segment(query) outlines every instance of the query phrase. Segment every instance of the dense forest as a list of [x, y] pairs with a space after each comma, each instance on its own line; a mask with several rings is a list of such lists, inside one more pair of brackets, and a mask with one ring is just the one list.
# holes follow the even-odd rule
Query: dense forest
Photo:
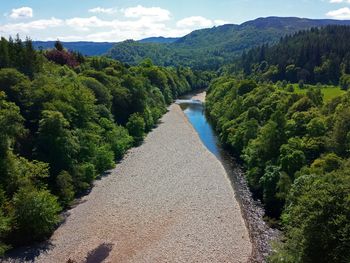
[[278, 45], [270, 46], [266, 44], [243, 54], [241, 59], [238, 63], [238, 69], [243, 69], [245, 75], [250, 75], [259, 80], [269, 80], [273, 81], [284, 80], [290, 82], [334, 84], [338, 84], [340, 80], [344, 89], [347, 89], [350, 85], [350, 44], [348, 40], [350, 37], [350, 28], [346, 26], [328, 26], [320, 29], [314, 28], [308, 31], [302, 31], [293, 35], [282, 38]]
[[[274, 84], [259, 71], [252, 71], [245, 75], [224, 74], [212, 82], [208, 91], [206, 110], [224, 145], [241, 160], [246, 170], [246, 176], [249, 186], [256, 198], [262, 200], [266, 211], [267, 221], [283, 230], [283, 241], [275, 245], [275, 251], [268, 260], [272, 262], [287, 262], [292, 263], [301, 262], [350, 262], [350, 256], [350, 120], [350, 92], [330, 98], [324, 98], [322, 86], [303, 85], [305, 92], [297, 92], [288, 81], [297, 81], [297, 79], [288, 79], [284, 73], [279, 76], [278, 80], [285, 81]], [[322, 71], [323, 83], [335, 83], [348, 74], [347, 63], [349, 28], [334, 26], [297, 33], [294, 37], [286, 37], [276, 46], [255, 49], [247, 53], [256, 56], [260, 55], [265, 64], [269, 63], [266, 73], [276, 66], [276, 71], [291, 64], [306, 70], [317, 69]], [[255, 68], [256, 61], [253, 57], [249, 64]], [[250, 55], [243, 55], [245, 60]], [[310, 77], [309, 82], [315, 80]], [[318, 53], [314, 53], [317, 47]]]
[[122, 158], [125, 152], [132, 146], [141, 143], [146, 133], [156, 125], [158, 120], [166, 111], [166, 106], [178, 96], [193, 89], [207, 87], [212, 74], [193, 72], [187, 68], [165, 68], [154, 66], [148, 59], [138, 66], [130, 67], [111, 59], [100, 57], [85, 57], [78, 53], [66, 51], [60, 42], [56, 42], [54, 49], [42, 52], [35, 51], [30, 38], [23, 42], [18, 38], [6, 40], [2, 38], [0, 42], [0, 221], [0, 255], [10, 247], [48, 238], [61, 219], [59, 213], [65, 208], [72, 204], [73, 199], [87, 191], [98, 176], [115, 165], [115, 160]]
[[314, 27], [321, 27], [327, 25], [350, 25], [350, 21], [328, 20], [319, 20], [290, 17], [266, 17], [246, 22], [240, 25], [228, 24], [211, 28], [198, 30], [194, 31], [189, 34], [170, 43], [152, 42], [140, 42], [129, 40], [115, 44], [107, 53], [110, 57], [132, 65], [136, 65], [146, 58], [150, 58], [155, 64], [165, 66], [188, 66], [194, 69], [201, 70], [217, 70], [222, 66], [232, 63], [241, 55], [243, 51], [247, 51], [252, 48], [259, 46], [263, 43], [273, 44], [279, 41], [281, 37]]

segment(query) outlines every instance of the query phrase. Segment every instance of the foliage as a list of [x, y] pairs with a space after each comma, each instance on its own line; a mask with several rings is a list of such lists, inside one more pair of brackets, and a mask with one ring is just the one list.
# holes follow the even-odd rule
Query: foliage
[[[263, 201], [267, 216], [279, 219], [285, 232], [285, 240], [276, 246], [276, 251], [270, 258], [270, 262], [348, 262], [350, 258], [349, 251], [349, 199], [349, 167], [348, 163], [350, 144], [350, 107], [349, 92], [324, 102], [321, 90], [308, 87], [305, 92], [286, 90], [278, 84], [256, 83], [245, 80], [238, 80], [229, 76], [224, 76], [212, 81], [207, 97], [206, 109], [223, 143], [242, 160], [246, 169], [246, 177], [249, 185], [255, 196]], [[253, 83], [244, 89], [248, 83]]]
[[246, 75], [252, 75], [256, 79], [276, 81], [283, 80], [295, 83], [299, 82], [299, 88], [302, 90], [306, 83], [338, 84], [340, 82], [343, 89], [347, 90], [349, 80], [348, 75], [350, 72], [350, 56], [348, 39], [350, 35], [350, 28], [347, 26], [333, 26], [335, 25], [322, 28], [314, 28], [299, 32], [291, 36], [287, 36], [281, 39], [277, 45], [270, 46], [265, 44], [257, 48], [252, 49], [246, 53], [243, 54], [239, 62], [237, 63], [236, 68], [243, 70]]
[[[223, 66], [232, 63], [235, 57], [239, 56], [245, 51], [265, 43], [272, 44], [279, 41], [281, 37], [303, 30], [332, 24], [345, 25], [349, 25], [348, 21], [324, 20], [317, 20], [294, 18], [266, 17], [268, 18], [261, 18], [238, 25], [229, 24], [211, 28], [193, 31], [189, 34], [170, 43], [154, 43], [129, 40], [115, 44], [107, 53], [108, 56], [126, 63], [133, 65], [138, 64], [148, 57], [157, 65], [164, 66], [188, 66], [196, 70], [216, 70]], [[273, 76], [274, 72], [272, 67], [268, 74]]]
[[16, 241], [18, 242], [39, 241], [49, 236], [60, 221], [58, 214], [61, 210], [56, 197], [51, 194], [46, 190], [37, 190], [30, 188], [22, 188], [13, 196], [14, 215], [16, 222], [15, 231], [15, 235], [19, 235], [21, 237]]
[[319, 175], [307, 175], [299, 177], [294, 184], [289, 197], [287, 201], [287, 205], [283, 215], [283, 222], [286, 227], [285, 231], [286, 239], [284, 243], [280, 244], [278, 252], [271, 257], [271, 262], [326, 262], [349, 262], [350, 258], [350, 252], [349, 248], [350, 240], [350, 180], [349, 167], [330, 173], [326, 173]]
[[61, 43], [57, 41], [55, 49], [43, 52], [31, 51], [31, 43], [29, 39], [25, 42], [1, 39], [0, 44], [0, 64], [0, 115], [0, 254], [10, 247], [48, 238], [60, 221], [59, 212], [70, 205], [75, 197], [89, 189], [100, 174], [115, 166], [115, 160], [122, 158], [126, 151], [136, 142], [140, 142], [146, 134], [157, 124], [158, 120], [166, 111], [166, 106], [180, 95], [208, 84], [212, 75], [208, 73], [200, 77], [187, 68], [164, 68], [155, 66], [149, 61], [133, 67], [126, 66], [117, 61], [101, 57], [82, 58], [80, 54], [65, 50]]
[[137, 142], [142, 141], [145, 133], [145, 122], [141, 115], [136, 113], [131, 115], [127, 124], [126, 125], [127, 128], [131, 136], [132, 135], [134, 137]]

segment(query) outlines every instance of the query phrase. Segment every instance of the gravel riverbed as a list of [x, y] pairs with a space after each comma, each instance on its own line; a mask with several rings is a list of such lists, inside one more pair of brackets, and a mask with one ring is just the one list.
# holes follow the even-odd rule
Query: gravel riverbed
[[247, 228], [226, 171], [218, 159], [205, 148], [197, 134], [178, 105], [174, 104], [169, 107], [169, 112], [163, 117], [160, 126], [150, 133], [140, 147], [132, 149], [110, 174], [97, 181], [90, 194], [82, 198], [81, 203], [69, 211], [65, 222], [57, 229], [48, 243], [34, 250], [24, 250], [6, 262], [23, 262], [25, 258], [35, 262], [55, 263], [74, 262], [180, 262], [247, 262], [252, 252], [252, 246]]

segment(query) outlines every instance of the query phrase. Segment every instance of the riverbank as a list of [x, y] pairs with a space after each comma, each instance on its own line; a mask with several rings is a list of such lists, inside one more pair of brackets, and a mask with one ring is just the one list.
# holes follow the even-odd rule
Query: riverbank
[[[43, 249], [30, 252], [26, 251], [26, 256], [31, 255], [35, 262], [65, 262], [69, 259], [78, 262], [247, 262], [252, 250], [248, 232], [237, 201], [224, 168], [214, 155], [206, 149], [178, 105], [172, 105], [157, 129], [150, 133], [142, 145], [131, 150], [120, 164], [107, 176], [98, 181], [89, 195], [83, 198], [81, 204], [70, 210], [65, 223], [57, 229], [47, 246]], [[18, 258], [18, 262], [23, 262], [23, 254]]]
[[266, 262], [267, 256], [271, 253], [272, 249], [271, 245], [274, 240], [278, 239], [279, 235], [279, 231], [268, 226], [264, 220], [264, 216], [265, 212], [262, 205], [258, 200], [254, 200], [251, 193], [244, 176], [243, 170], [235, 159], [224, 148], [219, 141], [204, 112], [203, 106], [198, 104], [197, 101], [205, 102], [206, 93], [202, 92], [193, 96], [187, 96], [185, 100], [179, 100], [181, 107], [184, 111], [188, 119], [199, 135], [203, 143], [218, 159], [224, 167], [231, 181], [236, 196], [236, 200], [238, 201], [249, 232], [253, 248], [252, 255], [250, 261], [252, 262], [261, 263]]

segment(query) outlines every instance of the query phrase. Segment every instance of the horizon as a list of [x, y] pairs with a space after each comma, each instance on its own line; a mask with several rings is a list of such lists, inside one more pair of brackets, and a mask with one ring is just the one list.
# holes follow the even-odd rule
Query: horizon
[[[137, 0], [128, 1], [104, 0], [98, 1], [94, 0], [70, 2], [63, 0], [59, 3], [50, 0], [45, 5], [36, 0], [14, 0], [14, 1], [2, 3], [0, 9], [0, 35], [4, 37], [13, 36], [19, 34], [21, 38], [29, 37], [34, 41], [53, 41], [59, 39], [63, 42], [118, 42], [130, 39], [139, 40], [151, 37], [182, 37], [195, 30], [228, 24], [239, 24], [260, 18], [273, 17], [293, 17], [313, 19], [325, 19], [346, 20], [350, 19], [350, 1], [344, 0], [301, 0], [297, 1], [287, 0], [282, 3], [276, 0], [265, 1], [259, 0], [225, 0], [218, 3], [213, 3], [208, 0], [203, 0], [199, 5], [197, 0], [188, 1], [180, 0], [175, 4], [168, 0], [164, 1], [154, 0], [147, 1]], [[65, 8], [69, 3], [70, 9]]]
[[[279, 16], [269, 16], [267, 17], [258, 17], [251, 20], [248, 20], [241, 23], [230, 23], [219, 25], [215, 25], [211, 27], [206, 27], [198, 29], [194, 29], [194, 30], [184, 35], [178, 36], [171, 36], [169, 37], [161, 35], [154, 35], [139, 39], [128, 38], [120, 41], [107, 41], [101, 40], [103, 41], [85, 40], [71, 40], [73, 41], [66, 40], [62, 40], [59, 38], [54, 38], [45, 40], [39, 39], [33, 39], [29, 36], [31, 35], [20, 36], [20, 37], [23, 41], [25, 38], [29, 38], [31, 40], [35, 42], [54, 42], [58, 40], [63, 43], [117, 43], [126, 41], [131, 40], [136, 41], [140, 41], [153, 38], [162, 38], [167, 39], [176, 38], [178, 39], [190, 34], [195, 31], [209, 29], [224, 26], [230, 25], [234, 25], [239, 26], [249, 22], [259, 20], [259, 19], [280, 18], [286, 19], [289, 18], [303, 19], [314, 20], [322, 20], [345, 21], [350, 21], [350, 18], [345, 20], [341, 19], [323, 18], [310, 18], [306, 17], [286, 16], [285, 17]], [[16, 33], [16, 34], [8, 36], [4, 36], [0, 35], [0, 36], [5, 38], [7, 39], [10, 37], [14, 37], [19, 33]]]

